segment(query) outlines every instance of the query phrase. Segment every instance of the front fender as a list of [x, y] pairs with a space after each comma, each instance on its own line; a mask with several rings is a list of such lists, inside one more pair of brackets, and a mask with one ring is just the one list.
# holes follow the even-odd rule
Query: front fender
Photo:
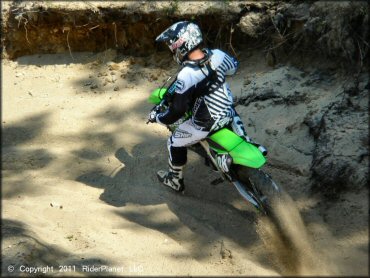
[[154, 104], [158, 105], [162, 100], [167, 91], [167, 88], [157, 88], [151, 93], [148, 99], [148, 102]]

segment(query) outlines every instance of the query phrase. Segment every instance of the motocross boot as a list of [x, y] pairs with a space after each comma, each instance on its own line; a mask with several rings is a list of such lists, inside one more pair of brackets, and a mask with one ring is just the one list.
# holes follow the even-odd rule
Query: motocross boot
[[160, 182], [161, 182], [165, 185], [178, 192], [182, 192], [184, 190], [183, 171], [182, 173], [183, 166], [174, 166], [170, 161], [169, 164], [169, 171], [165, 171], [161, 170], [157, 172], [157, 176]]

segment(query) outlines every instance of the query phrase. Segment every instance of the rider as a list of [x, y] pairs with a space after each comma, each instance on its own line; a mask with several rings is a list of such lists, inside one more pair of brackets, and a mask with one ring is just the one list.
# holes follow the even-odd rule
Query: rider
[[206, 137], [210, 133], [232, 124], [233, 130], [240, 135], [247, 138], [243, 125], [233, 106], [233, 98], [228, 85], [225, 80], [225, 76], [235, 74], [238, 66], [236, 59], [217, 49], [212, 50], [205, 48], [201, 50], [200, 45], [203, 41], [201, 30], [196, 24], [186, 21], [182, 21], [174, 24], [168, 28], [156, 38], [156, 42], [165, 42], [169, 47], [176, 61], [181, 67], [176, 79], [168, 89], [169, 101], [169, 107], [166, 111], [161, 113], [154, 109], [149, 115], [149, 121], [167, 125], [175, 123], [188, 111], [192, 111], [192, 117], [179, 125], [168, 140], [169, 160], [169, 171], [157, 171], [158, 180], [178, 192], [184, 191], [183, 168], [187, 161], [187, 146], [193, 145]]

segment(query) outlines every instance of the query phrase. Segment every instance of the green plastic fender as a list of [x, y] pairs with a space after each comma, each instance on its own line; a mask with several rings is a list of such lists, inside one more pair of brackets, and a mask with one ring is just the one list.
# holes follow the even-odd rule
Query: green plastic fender
[[223, 128], [210, 136], [210, 139], [216, 143], [224, 148], [232, 157], [235, 164], [238, 164], [253, 168], [258, 168], [262, 167], [265, 163], [266, 159], [256, 146], [252, 144], [247, 142], [236, 134], [227, 128]]
[[154, 104], [159, 104], [162, 100], [164, 96], [167, 91], [167, 88], [157, 88], [151, 93], [148, 99], [148, 102]]

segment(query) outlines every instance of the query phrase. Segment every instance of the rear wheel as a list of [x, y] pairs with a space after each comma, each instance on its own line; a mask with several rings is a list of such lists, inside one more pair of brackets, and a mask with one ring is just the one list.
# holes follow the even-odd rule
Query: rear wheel
[[273, 210], [272, 205], [275, 201], [281, 197], [282, 191], [280, 187], [274, 182], [270, 175], [269, 175], [260, 169], [256, 169], [243, 166], [239, 165], [235, 165], [234, 171], [238, 180], [244, 184], [250, 190], [256, 195], [263, 207], [261, 210], [264, 214], [272, 215]]
[[261, 211], [263, 217], [267, 217], [270, 222], [273, 226], [281, 242], [288, 248], [293, 248], [293, 245], [285, 230], [286, 222], [289, 219], [283, 219], [280, 210], [281, 206], [289, 203], [291, 205], [293, 204], [290, 198], [273, 180], [270, 175], [259, 169], [250, 168], [239, 165], [235, 165], [236, 166], [235, 172], [238, 179], [252, 191], [260, 202], [262, 208], [258, 210]]

